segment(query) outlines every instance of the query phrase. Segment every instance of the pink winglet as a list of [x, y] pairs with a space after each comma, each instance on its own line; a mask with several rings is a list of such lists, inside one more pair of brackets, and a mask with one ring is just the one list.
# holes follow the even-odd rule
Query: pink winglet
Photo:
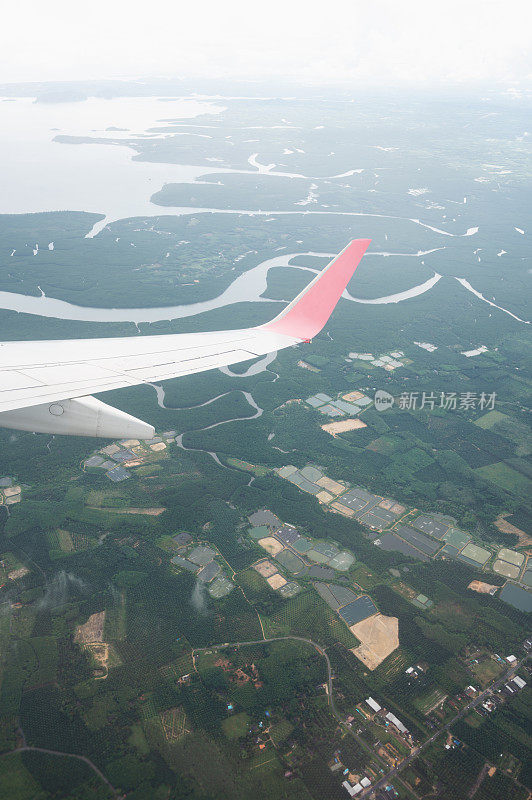
[[367, 239], [352, 240], [347, 247], [327, 265], [305, 289], [273, 320], [262, 327], [269, 330], [306, 341], [310, 340], [324, 327], [371, 241]]

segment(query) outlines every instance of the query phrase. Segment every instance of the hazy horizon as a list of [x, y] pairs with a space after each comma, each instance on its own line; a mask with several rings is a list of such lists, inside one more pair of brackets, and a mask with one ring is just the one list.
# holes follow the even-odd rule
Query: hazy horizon
[[56, 0], [44, 5], [25, 0], [4, 12], [4, 40], [0, 57], [0, 83], [160, 78], [213, 79], [252, 81], [302, 82], [307, 85], [398, 86], [450, 86], [485, 83], [528, 85], [532, 83], [532, 7], [522, 0], [450, 2], [442, 6], [413, 0], [398, 5], [388, 0], [346, 2], [339, 0], [327, 4], [326, 13], [298, 0], [288, 4], [275, 0], [262, 12], [236, 0], [218, 6], [209, 0], [185, 8], [165, 0], [153, 0], [147, 14], [139, 3], [94, 1], [89, 14], [78, 5]]

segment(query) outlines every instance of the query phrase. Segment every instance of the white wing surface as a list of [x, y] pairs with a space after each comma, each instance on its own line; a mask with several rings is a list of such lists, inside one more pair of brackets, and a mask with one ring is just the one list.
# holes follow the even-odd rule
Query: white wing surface
[[265, 325], [253, 328], [224, 331], [132, 337], [14, 342], [0, 342], [0, 426], [42, 432], [97, 436], [150, 438], [154, 433], [153, 427], [93, 398], [92, 394], [140, 384], [157, 382], [241, 362], [311, 339], [325, 324], [369, 244], [369, 240], [355, 240], [344, 249], [277, 318]]

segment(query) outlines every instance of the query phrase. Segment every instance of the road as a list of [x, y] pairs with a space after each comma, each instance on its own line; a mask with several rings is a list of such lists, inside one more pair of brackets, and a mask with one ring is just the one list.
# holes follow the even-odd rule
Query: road
[[337, 709], [333, 692], [333, 673], [329, 657], [324, 648], [319, 645], [310, 639], [294, 635], [288, 635], [251, 641], [237, 642], [228, 642], [201, 648], [195, 648], [192, 652], [194, 669], [196, 669], [196, 654], [208, 652], [215, 652], [230, 647], [239, 647], [251, 645], [259, 645], [278, 641], [293, 640], [305, 643], [313, 647], [318, 653], [324, 657], [327, 667], [327, 673], [328, 703], [332, 713], [342, 727], [356, 740], [360, 747], [367, 751], [373, 759], [377, 761], [383, 766], [387, 766], [387, 764], [352, 728], [347, 726], [344, 719]]
[[486, 688], [482, 693], [463, 708], [460, 712], [441, 728], [427, 739], [398, 765], [390, 770], [390, 771], [372, 786], [357, 796], [361, 800], [369, 795], [370, 793], [383, 788], [387, 785], [424, 750], [439, 736], [444, 732], [448, 732], [453, 725], [466, 714], [478, 706], [495, 690], [507, 681], [512, 674], [531, 657], [527, 655], [520, 661], [516, 664], [512, 665], [505, 673]]
[[2, 754], [3, 757], [18, 753], [29, 752], [38, 752], [51, 755], [76, 759], [85, 763], [89, 768], [93, 770], [96, 774], [107, 786], [115, 798], [120, 795], [107, 778], [91, 760], [85, 756], [38, 747], [24, 745]]
[[215, 652], [230, 647], [236, 647], [260, 645], [277, 641], [290, 640], [300, 641], [313, 647], [319, 654], [325, 658], [327, 667], [327, 679], [329, 704], [336, 717], [340, 718], [336, 709], [332, 689], [332, 669], [329, 657], [325, 651], [321, 646], [309, 639], [303, 637], [287, 635], [287, 636], [274, 637], [257, 640], [237, 642], [228, 642], [201, 648], [193, 648], [192, 655], [194, 668], [196, 669], [196, 654], [208, 652]]
[[[527, 655], [520, 661], [512, 666], [500, 677], [491, 684], [477, 697], [468, 704], [446, 724], [434, 733], [399, 764], [390, 770], [374, 784], [357, 796], [360, 800], [391, 783], [393, 779], [398, 777], [399, 773], [404, 769], [444, 732], [448, 731], [459, 719], [482, 703], [491, 693], [505, 683], [513, 673], [531, 657]], [[313, 647], [326, 660], [327, 670], [328, 701], [332, 712], [339, 723], [345, 727], [345, 721], [338, 711], [335, 703], [332, 684], [333, 676], [330, 660], [324, 648], [307, 638], [287, 635], [250, 641], [238, 642], [229, 642], [202, 648], [195, 648], [192, 652], [193, 663], [196, 670], [196, 654], [208, 652], [215, 652], [230, 647], [239, 647], [251, 645], [258, 645], [277, 641], [290, 640], [300, 641]], [[360, 746], [371, 753], [372, 758], [384, 765], [385, 763], [368, 745], [358, 734], [350, 728], [345, 729], [356, 739]]]

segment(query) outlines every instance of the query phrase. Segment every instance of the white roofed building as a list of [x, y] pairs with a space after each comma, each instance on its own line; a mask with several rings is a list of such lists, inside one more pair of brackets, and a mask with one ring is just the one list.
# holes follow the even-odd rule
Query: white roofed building
[[407, 729], [404, 725], [395, 715], [390, 712], [386, 713], [386, 719], [388, 719], [399, 731], [403, 733], [407, 733]]
[[376, 712], [380, 711], [382, 707], [371, 697], [370, 697], [366, 699], [366, 703]]
[[362, 786], [360, 782], [352, 786], [347, 780], [342, 783], [342, 785], [352, 798], [357, 795], [362, 791]]

